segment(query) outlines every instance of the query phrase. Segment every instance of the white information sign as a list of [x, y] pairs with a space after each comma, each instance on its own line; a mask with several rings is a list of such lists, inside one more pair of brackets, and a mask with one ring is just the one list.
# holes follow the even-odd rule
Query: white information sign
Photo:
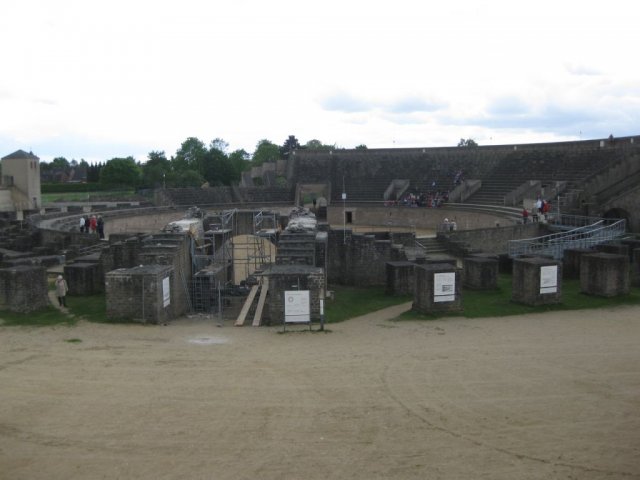
[[550, 266], [542, 266], [540, 272], [540, 294], [557, 293], [557, 283], [558, 269], [556, 265]]
[[163, 307], [169, 306], [170, 302], [170, 281], [169, 277], [165, 277], [162, 282], [163, 298]]
[[310, 322], [310, 310], [309, 291], [297, 291], [285, 291], [284, 295], [285, 307], [285, 323], [306, 323]]
[[434, 273], [434, 302], [450, 302], [455, 300], [455, 272], [447, 272], [443, 273]]

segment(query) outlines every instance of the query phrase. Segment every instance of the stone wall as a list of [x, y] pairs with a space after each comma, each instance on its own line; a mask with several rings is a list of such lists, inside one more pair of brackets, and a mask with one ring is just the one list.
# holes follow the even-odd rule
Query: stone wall
[[[457, 312], [462, 310], [462, 299], [461, 270], [447, 264], [427, 264], [425, 265], [415, 265], [414, 270], [415, 281], [414, 298], [412, 309], [419, 312], [427, 314], [439, 312]], [[451, 282], [444, 285], [440, 285], [440, 279], [442, 275], [447, 276], [447, 282]]]
[[447, 243], [455, 250], [456, 245], [462, 248], [459, 253], [464, 253], [464, 247], [476, 251], [480, 251], [493, 254], [499, 254], [508, 252], [508, 241], [517, 239], [538, 237], [549, 233], [545, 225], [540, 223], [529, 223], [529, 224], [468, 230], [458, 230], [453, 232], [443, 233], [438, 233], [438, 238]]
[[15, 266], [17, 267], [5, 268], [0, 269], [0, 308], [15, 312], [26, 313], [34, 311], [49, 305], [48, 294], [48, 288], [46, 272], [44, 268], [40, 266]]
[[588, 294], [609, 297], [628, 294], [630, 287], [630, 266], [628, 254], [600, 253], [594, 253], [581, 256], [580, 277], [581, 292]]
[[[327, 274], [328, 282], [348, 285], [371, 286], [381, 286], [386, 285], [387, 277], [386, 263], [390, 261], [407, 260], [401, 245], [393, 244], [389, 232], [378, 232], [369, 234], [353, 233], [350, 229], [345, 230], [329, 230], [328, 235], [328, 249], [330, 253], [327, 265]], [[409, 241], [404, 237], [399, 238], [404, 241]], [[415, 236], [411, 234], [413, 238], [415, 244]]]
[[[351, 223], [346, 225], [348, 229], [359, 226], [399, 227], [436, 230], [443, 222], [445, 218], [456, 222], [458, 229], [474, 229], [491, 227], [495, 226], [496, 221], [507, 222], [504, 218], [498, 214], [458, 210], [447, 208], [415, 208], [396, 206], [390, 207], [371, 205], [362, 206], [347, 206], [344, 210], [351, 213]], [[343, 225], [343, 206], [334, 204], [327, 209], [328, 222], [335, 226]]]
[[273, 265], [265, 274], [269, 279], [269, 293], [265, 306], [262, 323], [268, 325], [283, 324], [285, 315], [284, 292], [290, 290], [310, 290], [310, 313], [312, 321], [320, 321], [320, 300], [323, 296], [326, 287], [324, 283], [324, 276], [321, 268], [301, 265]]
[[[171, 266], [152, 265], [135, 267], [130, 269], [119, 269], [107, 273], [105, 285], [106, 289], [106, 312], [109, 319], [128, 319], [147, 323], [162, 324], [175, 317], [174, 304], [175, 292], [173, 288], [166, 292], [164, 279], [169, 278], [169, 285], [173, 284], [170, 279], [175, 275]], [[169, 295], [169, 305], [164, 305], [164, 293]]]

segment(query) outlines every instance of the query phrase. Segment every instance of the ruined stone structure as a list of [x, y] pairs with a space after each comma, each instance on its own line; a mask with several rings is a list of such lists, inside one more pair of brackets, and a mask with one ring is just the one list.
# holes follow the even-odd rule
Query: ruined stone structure
[[462, 311], [463, 306], [462, 301], [461, 274], [460, 270], [448, 264], [426, 264], [426, 265], [415, 265], [415, 286], [414, 293], [413, 310], [426, 314], [448, 312], [455, 312]]
[[[502, 255], [509, 240], [546, 234], [546, 227], [541, 224], [515, 225], [499, 228], [515, 220], [500, 221], [507, 213], [497, 207], [489, 211], [468, 207], [477, 204], [501, 205], [525, 184], [540, 188], [540, 193], [552, 192], [561, 194], [563, 212], [573, 208], [578, 213], [599, 213], [628, 219], [631, 230], [638, 230], [638, 182], [633, 181], [640, 173], [640, 137], [626, 137], [621, 139], [545, 144], [437, 148], [313, 151], [300, 149], [272, 168], [267, 165], [252, 173], [243, 187], [162, 190], [157, 192], [157, 204], [167, 205], [167, 209], [144, 211], [150, 219], [173, 214], [172, 205], [213, 205], [231, 210], [238, 205], [269, 205], [290, 206], [295, 202], [307, 201], [302, 196], [311, 194], [323, 196], [316, 210], [323, 222], [314, 233], [295, 238], [288, 234], [281, 235], [269, 294], [266, 300], [266, 318], [276, 315], [275, 289], [294, 278], [306, 277], [306, 283], [319, 289], [318, 299], [330, 283], [353, 285], [384, 285], [394, 293], [407, 292], [416, 287], [415, 267], [402, 262], [429, 264], [455, 263], [455, 259], [415, 251], [415, 234], [390, 232], [355, 233], [349, 222], [383, 226], [396, 224], [406, 227], [437, 229], [444, 216], [454, 217], [459, 230], [439, 233], [438, 240], [453, 254], [460, 257], [481, 251]], [[230, 275], [227, 269], [211, 269], [198, 280], [193, 276], [201, 266], [194, 264], [194, 251], [188, 241], [156, 235], [110, 235], [108, 249], [101, 250], [98, 238], [77, 232], [78, 218], [88, 208], [70, 205], [68, 211], [38, 216], [44, 226], [35, 234], [16, 233], [6, 239], [18, 245], [30, 245], [30, 256], [4, 251], [4, 265], [34, 264], [37, 252], [39, 264], [55, 263], [63, 254], [67, 262], [65, 271], [72, 295], [99, 292], [108, 273], [120, 269], [129, 270], [153, 265], [170, 268], [171, 308], [160, 315], [179, 315], [191, 309], [188, 284], [199, 281], [206, 290], [217, 288]], [[381, 202], [391, 186], [408, 191], [453, 190], [457, 170], [476, 183], [465, 205], [446, 205], [442, 209], [383, 207]], [[233, 225], [224, 225], [221, 215], [211, 215], [203, 220], [205, 230], [216, 226], [230, 235], [255, 234], [257, 228], [257, 210], [234, 210]], [[108, 225], [127, 215], [144, 214], [107, 209], [103, 212]], [[492, 282], [472, 280], [483, 277], [481, 262], [474, 262], [481, 272], [475, 275], [472, 266], [463, 276], [476, 286]], [[637, 245], [631, 240], [621, 246], [610, 247], [632, 259]], [[275, 230], [285, 227], [288, 220], [277, 212], [267, 228]], [[227, 240], [224, 234], [214, 238], [213, 255]], [[251, 186], [251, 179], [262, 177], [265, 187]], [[98, 258], [85, 254], [90, 247], [98, 249]], [[128, 272], [135, 276], [157, 275], [150, 272]], [[511, 264], [501, 257], [500, 266]]]
[[630, 282], [629, 272], [630, 266], [628, 255], [599, 252], [581, 256], [580, 279], [580, 283], [581, 291], [588, 294], [608, 297], [629, 294]]
[[13, 267], [0, 269], [0, 308], [21, 313], [26, 313], [34, 311], [49, 305], [47, 280], [45, 268], [40, 266], [17, 266]]
[[464, 258], [463, 269], [464, 285], [469, 288], [477, 290], [491, 290], [497, 288], [498, 270], [498, 262], [497, 258], [493, 258], [486, 256], [470, 256]]
[[561, 262], [551, 259], [542, 257], [533, 257], [529, 258], [518, 258], [513, 260], [512, 289], [512, 301], [532, 306], [536, 306], [561, 303], [562, 295], [562, 266]]
[[320, 321], [320, 299], [324, 298], [325, 287], [324, 280], [324, 273], [321, 268], [312, 266], [291, 264], [287, 265], [281, 264], [270, 267], [268, 272], [269, 284], [269, 296], [262, 324], [273, 325], [284, 323], [284, 292], [290, 290], [308, 290], [310, 297], [310, 309], [311, 321]]
[[114, 319], [130, 319], [137, 320], [143, 323], [152, 323], [161, 324], [180, 315], [185, 312], [176, 312], [175, 300], [179, 293], [172, 288], [172, 278], [176, 276], [172, 266], [161, 265], [150, 265], [130, 268], [117, 269], [107, 273], [105, 282], [107, 311], [107, 317]]
[[390, 262], [386, 262], [386, 273], [387, 273], [385, 293], [389, 295], [413, 295], [415, 290], [415, 275], [414, 268], [416, 264], [408, 261], [394, 261]]
[[580, 271], [581, 259], [583, 255], [594, 253], [594, 249], [588, 249], [583, 248], [579, 249], [568, 249], [564, 250], [563, 263], [563, 278], [580, 278]]

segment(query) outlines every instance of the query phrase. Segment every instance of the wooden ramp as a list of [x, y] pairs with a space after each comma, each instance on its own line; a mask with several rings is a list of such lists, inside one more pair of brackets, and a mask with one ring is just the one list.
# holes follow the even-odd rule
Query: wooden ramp
[[251, 289], [248, 297], [247, 298], [237, 319], [236, 318], [235, 326], [243, 326], [252, 304], [258, 291], [259, 285], [254, 285]]
[[264, 277], [262, 282], [262, 286], [258, 303], [254, 316], [252, 326], [260, 326], [262, 317], [262, 313], [264, 308], [264, 306], [269, 285], [269, 281], [268, 277]]

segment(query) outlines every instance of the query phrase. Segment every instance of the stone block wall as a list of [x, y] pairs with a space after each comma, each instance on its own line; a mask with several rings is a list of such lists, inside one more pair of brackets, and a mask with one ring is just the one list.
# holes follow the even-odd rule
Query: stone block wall
[[563, 263], [563, 278], [580, 278], [580, 265], [582, 256], [588, 254], [593, 254], [595, 250], [583, 248], [578, 248], [574, 249], [568, 249], [564, 250]]
[[387, 279], [386, 284], [385, 293], [389, 295], [413, 295], [415, 288], [415, 277], [414, 270], [415, 264], [408, 261], [394, 261], [386, 263], [386, 275]]
[[[118, 269], [107, 273], [105, 285], [106, 293], [106, 304], [107, 316], [112, 319], [128, 319], [145, 323], [162, 324], [175, 317], [173, 302], [175, 293], [171, 287], [167, 293], [165, 289], [166, 284], [164, 280], [168, 278], [171, 286], [171, 278], [174, 274], [171, 266], [152, 265], [125, 269]], [[169, 295], [169, 305], [164, 305], [165, 293]]]
[[171, 278], [171, 289], [173, 293], [172, 303], [174, 315], [179, 316], [187, 313], [190, 309], [190, 305], [189, 292], [185, 290], [185, 285], [190, 285], [192, 278], [192, 271], [190, 257], [183, 255], [188, 250], [184, 244], [175, 244], [171, 245], [163, 244], [156, 244], [152, 239], [143, 243], [140, 250], [139, 259], [141, 265], [159, 265], [170, 266], [173, 270], [174, 274]]
[[34, 311], [49, 306], [47, 277], [45, 268], [41, 266], [15, 266], [17, 267], [5, 268], [0, 269], [0, 308], [15, 312], [26, 313]]
[[310, 290], [310, 315], [312, 321], [320, 321], [320, 301], [323, 297], [325, 291], [324, 276], [321, 268], [308, 266], [286, 265], [274, 265], [265, 272], [269, 279], [269, 292], [263, 314], [263, 324], [270, 325], [283, 324], [285, 315], [284, 292], [290, 290]]
[[463, 275], [464, 279], [464, 285], [469, 288], [479, 290], [492, 290], [497, 288], [498, 272], [498, 259], [478, 256], [464, 257], [463, 267], [464, 269]]
[[640, 248], [636, 248], [632, 251], [631, 274], [631, 279], [632, 285], [636, 287], [640, 287]]
[[613, 254], [625, 255], [630, 259], [630, 249], [629, 245], [621, 243], [615, 242], [610, 243], [602, 244], [596, 246], [596, 250], [600, 252], [608, 253]]
[[581, 291], [588, 294], [609, 297], [620, 295], [628, 294], [630, 286], [629, 267], [628, 255], [624, 254], [602, 253], [593, 253], [588, 255], [583, 255], [581, 259], [580, 276], [580, 281]]
[[[374, 286], [386, 286], [387, 278], [386, 263], [390, 261], [401, 261], [406, 259], [401, 246], [394, 244], [388, 233], [380, 232], [368, 234], [354, 233], [349, 229], [345, 230], [330, 230], [328, 237], [328, 251], [331, 252], [328, 259], [328, 282], [349, 285]], [[383, 241], [378, 238], [388, 238]]]
[[544, 257], [533, 257], [531, 258], [518, 258], [513, 260], [512, 289], [512, 300], [516, 302], [532, 306], [536, 306], [561, 303], [562, 293], [562, 264], [558, 261]]
[[[457, 312], [462, 310], [462, 294], [460, 270], [447, 264], [427, 264], [414, 266], [415, 278], [415, 284], [413, 306], [413, 310], [427, 314], [445, 312]], [[442, 281], [442, 275], [446, 276], [446, 282]]]
[[317, 232], [315, 239], [315, 266], [323, 269], [323, 275], [324, 277], [323, 282], [324, 286], [328, 284], [327, 274], [328, 264], [328, 232]]
[[99, 263], [88, 263], [81, 262], [65, 265], [64, 270], [64, 275], [69, 288], [69, 295], [93, 295], [104, 291], [104, 277]]

